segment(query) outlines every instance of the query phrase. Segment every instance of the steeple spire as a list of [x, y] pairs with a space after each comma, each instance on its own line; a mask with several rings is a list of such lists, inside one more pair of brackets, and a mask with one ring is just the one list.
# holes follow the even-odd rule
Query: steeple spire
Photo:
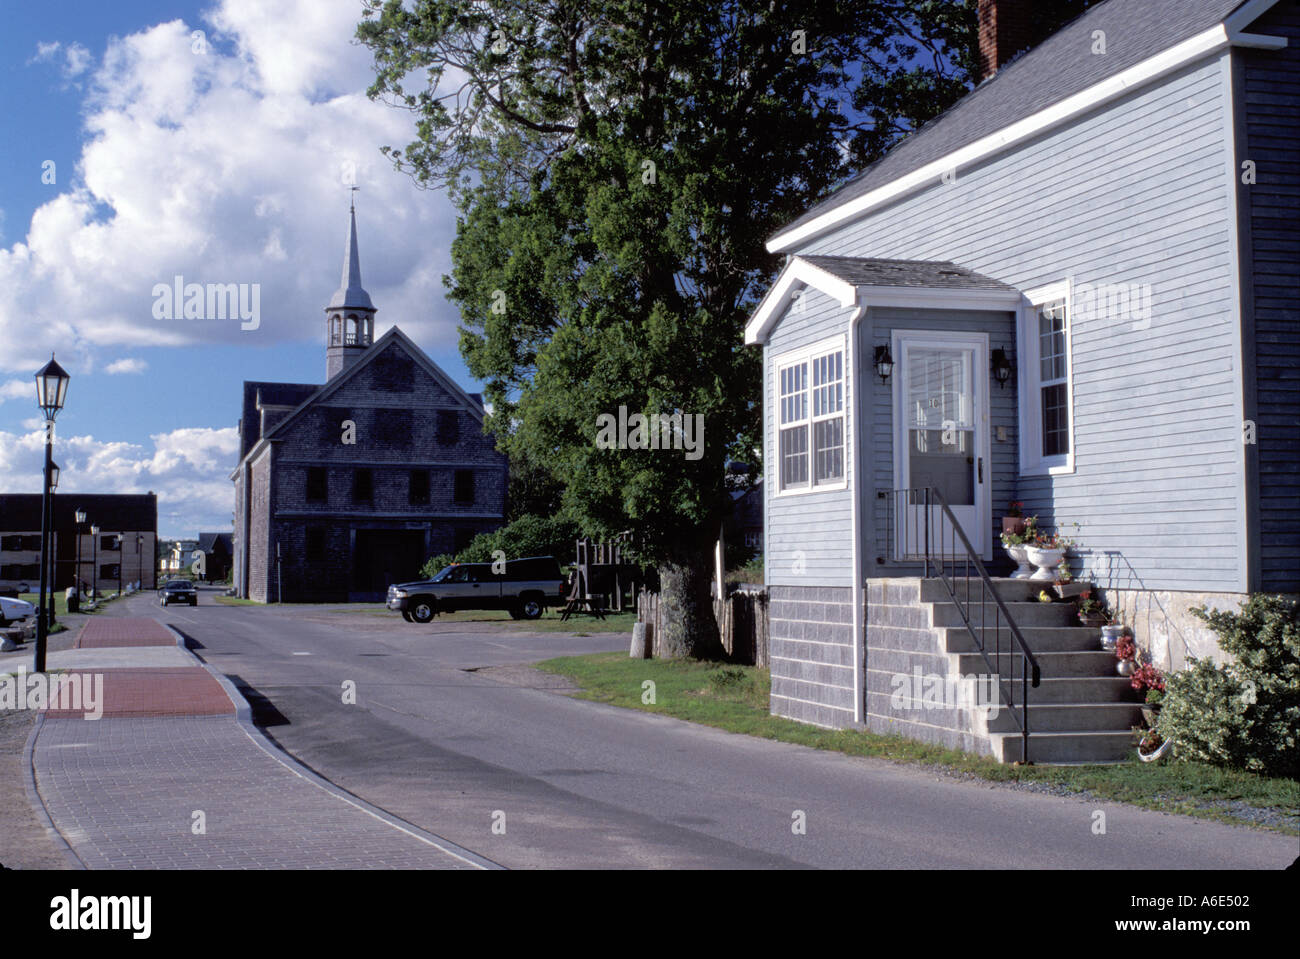
[[355, 207], [354, 200], [350, 205], [350, 220], [340, 286], [334, 293], [325, 309], [327, 317], [327, 378], [333, 377], [356, 361], [373, 343], [375, 308], [361, 281]]
[[[346, 245], [340, 286], [329, 302], [327, 309], [348, 308], [375, 309], [369, 295], [362, 286], [359, 261], [359, 251], [357, 237], [355, 206], [354, 201], [350, 204], [350, 227]], [[358, 188], [352, 187], [353, 192]]]

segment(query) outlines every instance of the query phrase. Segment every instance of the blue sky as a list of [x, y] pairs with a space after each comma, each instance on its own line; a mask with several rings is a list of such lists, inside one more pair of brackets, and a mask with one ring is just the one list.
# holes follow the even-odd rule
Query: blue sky
[[[72, 376], [67, 406], [59, 416], [55, 458], [63, 469], [59, 493], [156, 491], [161, 535], [182, 536], [229, 528], [237, 419], [243, 379], [321, 382], [324, 376], [324, 306], [340, 281], [350, 182], [355, 177], [363, 280], [378, 309], [377, 334], [397, 323], [461, 384], [477, 390], [457, 352], [456, 311], [443, 296], [455, 215], [444, 193], [418, 190], [380, 155], [381, 145], [402, 146], [412, 138], [408, 115], [363, 96], [371, 77], [369, 54], [350, 39], [360, 14], [359, 0], [217, 0], [205, 3], [97, 2], [5, 5], [0, 49], [0, 492], [38, 492], [42, 445], [32, 374], [54, 351]], [[189, 283], [259, 284], [260, 325], [244, 331], [238, 319], [156, 319], [153, 288], [179, 274]]]

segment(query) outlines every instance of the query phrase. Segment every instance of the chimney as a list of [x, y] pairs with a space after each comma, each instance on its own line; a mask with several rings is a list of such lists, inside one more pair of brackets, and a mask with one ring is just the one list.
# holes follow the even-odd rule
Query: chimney
[[980, 81], [991, 77], [1014, 56], [1032, 45], [1032, 27], [1030, 9], [1034, 0], [978, 0], [978, 11]]

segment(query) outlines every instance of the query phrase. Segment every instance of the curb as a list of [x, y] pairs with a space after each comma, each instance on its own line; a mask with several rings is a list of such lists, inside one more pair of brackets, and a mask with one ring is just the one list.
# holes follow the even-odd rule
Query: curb
[[86, 865], [76, 854], [66, 839], [53, 822], [36, 785], [34, 763], [34, 749], [36, 740], [45, 721], [45, 712], [38, 712], [34, 725], [25, 745], [23, 758], [24, 784], [29, 803], [49, 835], [51, 835], [74, 869], [87, 870]]
[[247, 737], [265, 753], [289, 771], [313, 784], [334, 797], [360, 810], [392, 827], [480, 870], [505, 870], [504, 866], [404, 820], [372, 804], [326, 779], [271, 742], [263, 731], [253, 723], [251, 706], [235, 685], [225, 676], [187, 647], [184, 638], [175, 628], [159, 622], [176, 637], [177, 646], [187, 654], [221, 685], [235, 706], [235, 718]]

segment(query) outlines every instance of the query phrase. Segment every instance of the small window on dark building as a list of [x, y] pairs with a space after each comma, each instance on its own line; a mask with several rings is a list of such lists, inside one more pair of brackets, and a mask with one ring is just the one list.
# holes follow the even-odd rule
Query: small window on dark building
[[344, 437], [344, 423], [350, 421], [356, 424], [356, 420], [350, 409], [338, 407], [322, 407], [320, 411], [322, 432], [320, 439], [321, 443], [327, 446], [335, 446], [340, 445]]
[[472, 470], [456, 470], [454, 476], [454, 502], [459, 503], [473, 503], [475, 494], [474, 485], [474, 474]]
[[358, 469], [354, 471], [352, 496], [353, 502], [368, 503], [373, 500], [373, 475], [371, 469]]
[[40, 534], [24, 536], [22, 539], [23, 544], [22, 549], [29, 551], [40, 551], [42, 548]]
[[[21, 551], [22, 547], [22, 535], [7, 535], [0, 539], [0, 550], [7, 551]], [[7, 576], [4, 578], [13, 578]]]
[[476, 530], [467, 528], [457, 528], [454, 532], [454, 542], [453, 547], [455, 552], [459, 552], [468, 547], [470, 543], [476, 536]]
[[450, 446], [455, 445], [459, 437], [459, 410], [438, 410], [436, 424], [436, 441], [441, 446]]
[[410, 474], [409, 501], [412, 505], [428, 504], [430, 497], [430, 478], [428, 470], [412, 470]]
[[326, 530], [318, 528], [308, 528], [306, 532], [306, 545], [305, 552], [307, 561], [319, 561], [324, 559], [326, 550]]
[[100, 579], [114, 579], [118, 577], [119, 573], [119, 568], [118, 564], [103, 564], [100, 568]]
[[388, 409], [377, 411], [376, 424], [377, 442], [383, 446], [396, 446], [405, 448], [409, 445], [413, 424], [413, 418], [412, 411], [408, 409]]
[[327, 471], [325, 467], [309, 467], [307, 471], [306, 492], [306, 499], [310, 502], [327, 502], [328, 496]]
[[118, 537], [114, 535], [106, 535], [101, 537], [99, 549], [112, 551], [118, 548], [117, 541]]

